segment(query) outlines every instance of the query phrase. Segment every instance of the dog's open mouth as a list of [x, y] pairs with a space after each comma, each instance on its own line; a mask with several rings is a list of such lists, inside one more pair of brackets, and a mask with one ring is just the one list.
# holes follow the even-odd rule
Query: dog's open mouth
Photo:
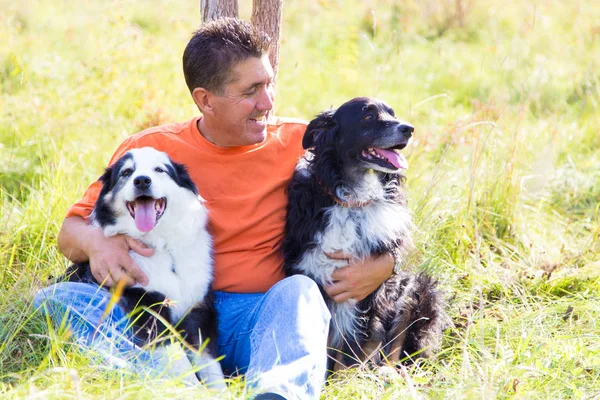
[[398, 170], [403, 170], [408, 169], [408, 163], [404, 155], [399, 153], [400, 150], [407, 146], [404, 144], [385, 149], [384, 148], [370, 147], [365, 149], [361, 152], [361, 156], [364, 160], [375, 164], [387, 169]]
[[151, 231], [162, 216], [166, 208], [166, 198], [155, 199], [148, 196], [141, 196], [130, 202], [125, 202], [131, 216], [134, 220], [137, 228], [142, 232], [147, 232]]

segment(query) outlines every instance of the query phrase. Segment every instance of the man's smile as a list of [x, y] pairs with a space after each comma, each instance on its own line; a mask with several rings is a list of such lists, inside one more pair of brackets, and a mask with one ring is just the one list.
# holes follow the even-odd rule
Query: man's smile
[[267, 117], [267, 115], [265, 114], [263, 115], [258, 116], [250, 118], [249, 118], [251, 121], [263, 124], [266, 123]]

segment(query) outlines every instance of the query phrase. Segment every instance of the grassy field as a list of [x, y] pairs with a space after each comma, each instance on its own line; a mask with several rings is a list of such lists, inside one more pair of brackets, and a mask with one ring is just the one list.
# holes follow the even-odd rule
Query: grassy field
[[[276, 114], [306, 118], [355, 96], [378, 96], [393, 106], [398, 115], [416, 125], [415, 137], [408, 149], [410, 206], [415, 215], [417, 247], [411, 268], [430, 271], [444, 285], [455, 327], [447, 330], [440, 355], [388, 381], [365, 370], [351, 370], [324, 389], [323, 399], [451, 398], [456, 399], [521, 398], [527, 399], [600, 398], [600, 9], [594, 0], [510, 2], [493, 0], [376, 0], [285, 1]], [[88, 357], [69, 344], [68, 333], [53, 329], [31, 306], [32, 294], [68, 265], [56, 248], [55, 239], [66, 209], [100, 173], [119, 142], [140, 129], [160, 123], [188, 119], [197, 113], [185, 86], [180, 64], [183, 48], [199, 21], [198, 1], [0, 0], [0, 398], [208, 398], [212, 395], [201, 388], [187, 388], [177, 381], [158, 381], [114, 374], [90, 363]], [[240, 383], [233, 383], [228, 397], [244, 398]], [[243, 3], [242, 16], [249, 16], [249, 4]]]

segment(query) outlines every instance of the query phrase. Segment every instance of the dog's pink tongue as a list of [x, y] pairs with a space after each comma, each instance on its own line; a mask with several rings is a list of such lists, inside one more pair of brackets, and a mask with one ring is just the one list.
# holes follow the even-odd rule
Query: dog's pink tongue
[[378, 148], [373, 149], [381, 156], [385, 158], [389, 162], [394, 165], [396, 169], [408, 169], [408, 163], [404, 155], [398, 153], [392, 150], [382, 149]]
[[142, 232], [148, 232], [153, 229], [156, 223], [156, 213], [154, 205], [156, 201], [153, 199], [139, 199], [136, 200], [135, 217], [135, 223], [138, 229]]

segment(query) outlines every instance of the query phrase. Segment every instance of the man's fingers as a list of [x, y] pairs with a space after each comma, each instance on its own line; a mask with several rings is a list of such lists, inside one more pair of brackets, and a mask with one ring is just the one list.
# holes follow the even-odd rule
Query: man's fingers
[[346, 279], [348, 275], [349, 271], [348, 267], [343, 267], [345, 268], [339, 268], [334, 270], [331, 276], [332, 281], [342, 281]]
[[112, 287], [121, 279], [124, 274], [123, 270], [120, 267], [116, 266], [111, 266], [109, 269], [109, 276], [113, 283], [111, 286]]
[[109, 270], [106, 268], [93, 268], [90, 264], [90, 268], [93, 276], [100, 285], [107, 287], [112, 287], [113, 283], [111, 279], [110, 278]]
[[111, 277], [110, 275], [108, 276], [107, 276], [103, 282], [103, 286], [108, 287], [113, 287], [115, 286], [115, 282], [114, 281]]
[[108, 288], [113, 287], [115, 284], [110, 274], [110, 273], [107, 272], [106, 274], [99, 277], [96, 277], [97, 281], [99, 282], [101, 286]]
[[123, 235], [118, 235], [108, 238], [102, 237], [94, 247], [90, 259], [90, 266], [95, 279], [100, 283], [108, 287], [113, 287], [120, 281], [124, 280], [128, 285], [132, 285], [138, 282], [144, 286], [148, 284], [148, 278], [133, 260], [129, 254], [130, 250], [132, 250], [144, 257], [151, 257], [154, 253], [154, 249], [147, 246], [140, 241]]
[[148, 283], [148, 278], [144, 272], [137, 265], [129, 256], [126, 261], [122, 263], [122, 267], [124, 268], [125, 272], [129, 277], [133, 279], [132, 284], [137, 282], [143, 286], [146, 286]]
[[336, 251], [332, 253], [325, 253], [326, 256], [333, 259], [346, 259], [348, 260], [353, 256], [348, 254], [341, 252], [343, 251]]
[[145, 245], [145, 244], [138, 240], [133, 238], [129, 237], [126, 236], [127, 243], [130, 249], [141, 255], [145, 257], [149, 257], [153, 255], [154, 253], [154, 249]]
[[343, 286], [336, 282], [332, 283], [332, 284], [324, 286], [323, 288], [328, 295], [333, 299], [336, 296], [340, 294], [345, 292], [347, 290]]
[[351, 294], [352, 293], [347, 292], [343, 292], [331, 298], [337, 303], [342, 303], [346, 301], [353, 302], [351, 303], [356, 304], [356, 300], [352, 299]]
[[122, 280], [124, 280], [126, 284], [126, 285], [130, 286], [134, 284], [135, 282], [134, 278], [130, 277], [127, 271], [119, 266], [117, 266], [110, 269], [110, 277], [114, 283], [113, 286], [117, 286], [115, 285]]

